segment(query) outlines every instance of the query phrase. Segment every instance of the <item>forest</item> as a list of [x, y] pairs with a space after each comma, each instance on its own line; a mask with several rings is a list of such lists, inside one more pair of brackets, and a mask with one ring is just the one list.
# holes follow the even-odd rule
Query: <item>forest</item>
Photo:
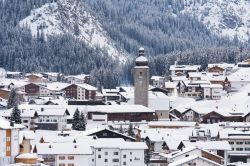
[[160, 75], [167, 76], [169, 66], [173, 64], [177, 59], [179, 64], [201, 64], [204, 70], [208, 63], [216, 63], [223, 62], [236, 63], [250, 57], [248, 45], [250, 41], [242, 43], [236, 37], [232, 40], [226, 37], [217, 36], [213, 34], [202, 24], [194, 18], [179, 12], [185, 3], [181, 0], [172, 0], [168, 1], [154, 0], [79, 0], [86, 6], [90, 13], [98, 19], [109, 36], [111, 40], [115, 41], [119, 48], [123, 49], [131, 55], [126, 63], [121, 63], [116, 59], [109, 57], [105, 49], [93, 48], [71, 35], [67, 34], [52, 36], [47, 36], [46, 41], [43, 33], [38, 34], [36, 38], [32, 37], [30, 30], [27, 28], [22, 28], [18, 26], [19, 21], [28, 16], [32, 9], [41, 7], [43, 4], [53, 2], [53, 0], [6, 0], [0, 2], [0, 66], [11, 71], [33, 72], [46, 71], [61, 72], [67, 74], [78, 74], [83, 73], [91, 75], [91, 83], [99, 88], [103, 87], [110, 88], [123, 84], [131, 84], [134, 61], [139, 47], [142, 46], [146, 49], [146, 55], [150, 62], [150, 69], [151, 75]]

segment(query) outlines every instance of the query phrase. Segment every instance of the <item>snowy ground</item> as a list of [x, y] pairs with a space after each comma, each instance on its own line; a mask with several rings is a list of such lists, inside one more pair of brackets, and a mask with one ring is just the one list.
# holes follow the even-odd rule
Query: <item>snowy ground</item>
[[190, 0], [185, 0], [186, 5], [182, 12], [187, 13], [193, 15], [206, 25], [213, 32], [220, 35], [227, 36], [233, 39], [236, 34], [240, 40], [244, 41], [248, 40], [249, 36], [250, 36], [249, 32], [250, 28], [250, 1], [244, 0], [208, 0], [204, 1]]
[[93, 47], [99, 47], [106, 50], [109, 55], [114, 58], [118, 58], [122, 62], [126, 61], [128, 54], [123, 51], [118, 49], [115, 45], [115, 42], [110, 39], [102, 27], [99, 21], [94, 17], [85, 9], [83, 5], [79, 4], [75, 1], [65, 0], [59, 0], [53, 3], [48, 3], [44, 5], [40, 8], [32, 10], [31, 15], [20, 21], [20, 26], [30, 29], [33, 36], [37, 36], [39, 32], [41, 34], [42, 32], [45, 36], [49, 35], [70, 34], [84, 41]]

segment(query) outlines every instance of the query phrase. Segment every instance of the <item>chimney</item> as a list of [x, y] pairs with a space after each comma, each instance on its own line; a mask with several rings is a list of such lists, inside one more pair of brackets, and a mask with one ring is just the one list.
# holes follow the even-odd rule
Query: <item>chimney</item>
[[10, 121], [10, 126], [13, 127], [14, 127], [14, 121]]
[[41, 112], [45, 111], [44, 110], [44, 108], [41, 108]]

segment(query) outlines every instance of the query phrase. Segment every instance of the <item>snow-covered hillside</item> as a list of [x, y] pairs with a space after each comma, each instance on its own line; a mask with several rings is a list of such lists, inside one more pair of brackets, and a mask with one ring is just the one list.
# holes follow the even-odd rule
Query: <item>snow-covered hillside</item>
[[67, 33], [73, 35], [89, 44], [92, 47], [99, 47], [106, 50], [111, 57], [115, 58], [119, 58], [119, 60], [123, 62], [126, 61], [128, 54], [121, 50], [116, 47], [115, 42], [111, 40], [103, 29], [99, 21], [88, 12], [85, 8], [80, 1], [70, 0], [59, 0], [53, 3], [48, 3], [44, 5], [40, 8], [36, 9], [31, 12], [31, 15], [20, 21], [20, 26], [30, 28], [33, 36], [35, 36], [39, 33], [45, 34], [45, 36], [50, 35], [55, 35]]
[[232, 40], [236, 34], [240, 40], [245, 41], [249, 39], [250, 33], [249, 34], [250, 28], [250, 0], [184, 0], [185, 2], [184, 9], [180, 12], [190, 14], [194, 16], [203, 23], [211, 30], [216, 34], [230, 37]]

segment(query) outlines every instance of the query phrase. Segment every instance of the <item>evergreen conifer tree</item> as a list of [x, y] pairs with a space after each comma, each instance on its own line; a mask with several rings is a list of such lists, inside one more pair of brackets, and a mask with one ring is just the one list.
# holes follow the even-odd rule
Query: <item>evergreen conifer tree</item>
[[128, 130], [128, 135], [132, 137], [135, 137], [135, 133], [134, 133], [132, 124], [130, 122]]
[[17, 105], [15, 106], [14, 107], [11, 114], [10, 120], [13, 121], [18, 124], [21, 124], [21, 114], [20, 110], [19, 110]]
[[83, 112], [81, 112], [79, 119], [78, 126], [77, 124], [78, 128], [77, 126], [78, 130], [83, 131], [87, 130], [86, 129], [86, 122]]
[[10, 92], [8, 101], [7, 105], [7, 109], [13, 108], [14, 107], [18, 105], [18, 97], [15, 89], [12, 89]]
[[77, 130], [78, 130], [79, 124], [78, 126], [79, 121], [80, 113], [79, 109], [77, 108], [73, 116], [72, 129]]

